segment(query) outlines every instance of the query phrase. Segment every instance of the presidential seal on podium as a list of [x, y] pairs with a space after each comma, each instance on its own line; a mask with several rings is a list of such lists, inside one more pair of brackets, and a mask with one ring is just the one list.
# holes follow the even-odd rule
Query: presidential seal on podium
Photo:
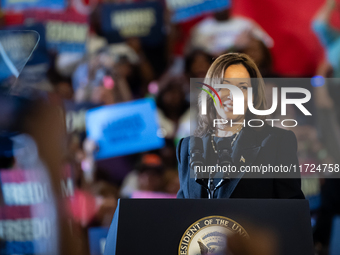
[[245, 238], [249, 238], [249, 236], [245, 229], [237, 222], [229, 218], [221, 216], [211, 216], [200, 219], [194, 223], [186, 230], [181, 239], [178, 250], [178, 255], [205, 255], [212, 254], [217, 255], [221, 254], [226, 254], [227, 242], [227, 236], [235, 234]]

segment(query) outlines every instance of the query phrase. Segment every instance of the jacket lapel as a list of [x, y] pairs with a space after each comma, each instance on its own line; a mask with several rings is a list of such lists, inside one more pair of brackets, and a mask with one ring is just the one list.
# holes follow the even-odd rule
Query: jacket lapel
[[[203, 156], [205, 160], [205, 165], [216, 165], [217, 160], [217, 156], [214, 151], [211, 142], [211, 138], [210, 134], [208, 134], [203, 137], [202, 138], [204, 151]], [[194, 178], [189, 178], [189, 187], [190, 197], [199, 198], [207, 198], [208, 196], [206, 189], [196, 182]], [[190, 147], [189, 145], [188, 158], [188, 162], [190, 162]], [[192, 171], [192, 176], [194, 176], [193, 170], [189, 170]]]
[[[251, 166], [256, 159], [261, 149], [263, 144], [264, 144], [268, 137], [264, 139], [260, 136], [264, 132], [257, 132], [252, 129], [248, 127], [244, 127], [241, 131], [238, 138], [235, 140], [231, 156], [233, 160], [233, 164], [236, 166], [237, 172], [243, 167], [247, 166]], [[245, 173], [239, 172], [230, 180], [229, 185], [222, 186], [218, 192], [218, 197], [223, 198], [229, 198], [235, 189], [237, 185]]]
[[[237, 167], [237, 170], [240, 170], [241, 166], [251, 166], [255, 159], [256, 159], [261, 148], [261, 141], [258, 140], [259, 136], [259, 134], [255, 131], [250, 128], [245, 127], [241, 131], [238, 140], [237, 138], [233, 147], [232, 155], [232, 157], [234, 165]], [[237, 176], [240, 178], [245, 174], [241, 173]]]

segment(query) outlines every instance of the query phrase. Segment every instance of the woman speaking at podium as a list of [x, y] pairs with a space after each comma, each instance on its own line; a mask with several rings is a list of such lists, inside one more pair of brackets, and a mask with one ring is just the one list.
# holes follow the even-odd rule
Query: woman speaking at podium
[[[207, 113], [203, 115], [201, 109], [203, 102], [199, 96], [199, 108], [198, 125], [194, 136], [181, 139], [177, 147], [177, 155], [180, 186], [177, 196], [179, 198], [261, 198], [304, 199], [301, 189], [301, 183], [297, 153], [297, 141], [293, 132], [265, 124], [261, 127], [250, 127], [247, 122], [251, 119], [264, 119], [264, 117], [254, 115], [248, 108], [248, 88], [252, 87], [253, 107], [258, 110], [265, 110], [266, 103], [264, 82], [258, 68], [251, 58], [245, 54], [235, 53], [230, 53], [219, 56], [213, 63], [207, 73], [205, 82], [201, 93], [208, 93], [215, 96], [208, 97], [204, 106]], [[232, 94], [228, 88], [214, 88], [213, 82], [208, 81], [221, 81], [215, 84], [227, 84], [235, 86], [243, 93], [244, 103], [244, 114], [233, 114], [234, 103]], [[214, 174], [203, 172], [204, 166], [216, 166], [219, 164], [232, 165], [237, 172], [219, 173]], [[266, 174], [245, 172], [247, 166], [267, 166]], [[269, 167], [290, 167], [291, 173], [276, 173], [268, 171]], [[213, 126], [216, 119], [223, 119], [229, 122]], [[195, 166], [196, 172], [192, 170]], [[198, 172], [202, 168], [202, 173]], [[296, 172], [291, 170], [295, 168]]]

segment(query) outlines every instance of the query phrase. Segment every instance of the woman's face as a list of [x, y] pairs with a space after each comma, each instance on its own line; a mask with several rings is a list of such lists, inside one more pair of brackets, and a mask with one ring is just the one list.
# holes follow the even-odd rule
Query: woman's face
[[[218, 115], [222, 118], [228, 120], [233, 120], [234, 122], [238, 122], [243, 121], [246, 112], [248, 108], [248, 103], [247, 105], [248, 97], [247, 88], [251, 86], [251, 81], [250, 76], [246, 68], [242, 64], [232, 65], [227, 68], [224, 74], [223, 84], [228, 84], [236, 86], [243, 92], [244, 100], [244, 115], [233, 115], [233, 96], [229, 89], [220, 89], [218, 93], [221, 99], [223, 105], [218, 111]], [[216, 103], [218, 101], [216, 97]]]

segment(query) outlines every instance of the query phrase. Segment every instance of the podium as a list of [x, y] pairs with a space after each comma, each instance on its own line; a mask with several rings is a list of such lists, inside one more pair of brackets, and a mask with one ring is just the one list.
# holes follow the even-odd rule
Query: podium
[[252, 238], [247, 231], [248, 225], [272, 231], [278, 242], [278, 255], [313, 255], [312, 232], [308, 200], [267, 199], [146, 199], [120, 199], [107, 237], [104, 255], [125, 255], [148, 254], [148, 255], [201, 254], [199, 249], [218, 248], [226, 240], [225, 236], [231, 233], [239, 235], [243, 238]]

